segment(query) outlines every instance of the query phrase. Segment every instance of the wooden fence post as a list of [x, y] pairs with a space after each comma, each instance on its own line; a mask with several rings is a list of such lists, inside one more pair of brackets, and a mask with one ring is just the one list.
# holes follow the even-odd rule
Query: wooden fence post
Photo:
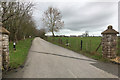
[[81, 39], [81, 49], [82, 51], [82, 46], [83, 42]]
[[88, 51], [88, 43], [86, 41], [86, 51]]
[[61, 44], [64, 44], [62, 42], [62, 38], [61, 40]]
[[67, 38], [66, 40], [66, 44], [64, 45], [69, 46], [69, 43]]
[[91, 39], [90, 41], [90, 45], [89, 50], [91, 53], [91, 46], [92, 48], [91, 43]]
[[97, 48], [96, 47], [96, 52], [97, 52], [101, 45], [101, 42]]
[[58, 42], [60, 45], [60, 39], [59, 37]]

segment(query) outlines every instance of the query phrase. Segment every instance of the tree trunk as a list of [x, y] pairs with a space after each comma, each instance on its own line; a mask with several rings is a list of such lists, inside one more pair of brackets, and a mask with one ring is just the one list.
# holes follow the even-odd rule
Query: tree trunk
[[52, 31], [52, 35], [54, 38], [55, 34], [54, 36], [54, 31]]
[[15, 33], [15, 39], [14, 37], [16, 43], [17, 41], [17, 33]]
[[15, 42], [18, 42], [17, 36], [17, 32], [19, 31], [15, 30], [14, 38]]

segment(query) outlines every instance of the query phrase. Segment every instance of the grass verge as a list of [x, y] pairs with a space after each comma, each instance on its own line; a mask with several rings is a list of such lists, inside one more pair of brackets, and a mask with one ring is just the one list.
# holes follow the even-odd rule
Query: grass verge
[[9, 68], [12, 69], [18, 68], [19, 66], [23, 65], [26, 59], [29, 49], [30, 49], [33, 38], [29, 39], [27, 39], [18, 41], [18, 43], [16, 45], [16, 51], [13, 50], [13, 42], [10, 42], [9, 45], [9, 49], [10, 55], [9, 53], [10, 57], [10, 61]]

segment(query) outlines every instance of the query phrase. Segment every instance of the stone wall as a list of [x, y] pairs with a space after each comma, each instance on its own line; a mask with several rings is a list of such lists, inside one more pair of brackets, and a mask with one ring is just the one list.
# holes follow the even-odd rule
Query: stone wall
[[0, 32], [0, 80], [2, 77], [2, 34]]
[[116, 56], [116, 51], [117, 39], [117, 35], [115, 34], [104, 34], [102, 40], [102, 49], [103, 57], [108, 58], [115, 58]]
[[0, 29], [0, 51], [1, 51], [0, 55], [1, 61], [0, 60], [2, 68], [5, 68], [3, 69], [8, 70], [9, 60], [9, 33], [10, 35], [9, 31], [8, 31], [4, 28], [1, 26]]
[[2, 61], [4, 69], [8, 70], [6, 69], [8, 69], [9, 59], [9, 36], [7, 34], [3, 34], [2, 37]]
[[[2, 33], [0, 32], [0, 79], [2, 79]], [[0, 29], [2, 26], [1, 22], [0, 22]], [[1, 18], [1, 17], [0, 17]], [[1, 20], [1, 19], [0, 20]]]

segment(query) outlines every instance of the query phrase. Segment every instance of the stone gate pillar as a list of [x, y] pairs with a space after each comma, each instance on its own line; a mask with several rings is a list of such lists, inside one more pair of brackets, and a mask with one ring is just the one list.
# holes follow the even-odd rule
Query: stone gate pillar
[[119, 32], [115, 31], [111, 25], [110, 26], [109, 24], [108, 29], [101, 33], [103, 35], [102, 38], [102, 54], [104, 58], [108, 58], [111, 59], [116, 57], [116, 51], [117, 47], [116, 49], [117, 41], [117, 34], [119, 34]]
[[2, 50], [2, 54], [0, 54], [2, 57], [2, 64], [3, 68], [7, 70], [8, 69], [9, 59], [9, 36], [10, 32], [5, 29], [6, 28], [0, 27], [0, 34], [2, 34], [2, 38], [0, 35], [1, 39], [0, 37], [0, 44], [3, 46], [1, 47], [0, 48], [3, 48], [1, 49], [0, 50]]
[[[0, 80], [2, 79], [2, 33], [0, 31]], [[2, 27], [1, 21], [0, 23], [0, 27]]]

